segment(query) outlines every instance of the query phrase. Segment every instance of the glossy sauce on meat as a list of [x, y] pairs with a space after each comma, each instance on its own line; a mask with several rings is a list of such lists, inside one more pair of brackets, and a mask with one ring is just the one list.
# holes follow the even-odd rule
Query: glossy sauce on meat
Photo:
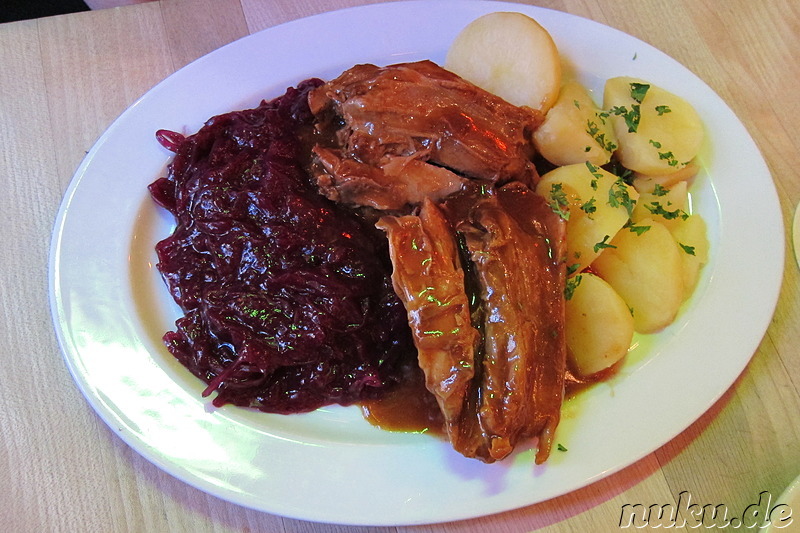
[[426, 388], [437, 401], [448, 437], [455, 450], [490, 463], [507, 457], [519, 441], [538, 436], [537, 463], [547, 459], [563, 401], [566, 367], [564, 328], [564, 221], [531, 189], [538, 176], [533, 161], [532, 133], [542, 117], [533, 110], [512, 105], [428, 61], [387, 66], [357, 65], [310, 93], [310, 108], [331, 138], [314, 146], [313, 170], [322, 194], [342, 204], [384, 213], [376, 225], [386, 231], [393, 268], [392, 285], [405, 306]]
[[439, 201], [460, 190], [465, 182], [475, 180], [490, 184], [514, 180], [529, 184], [534, 174], [532, 133], [543, 118], [538, 111], [514, 106], [429, 61], [421, 61], [380, 67], [369, 64], [357, 65], [310, 93], [310, 107], [322, 126], [335, 132], [333, 144], [320, 143], [314, 147], [316, 163], [314, 171], [323, 194], [346, 205], [367, 206], [384, 211], [395, 212], [420, 204], [424, 198]]
[[393, 270], [392, 278], [395, 291], [404, 303], [417, 352], [418, 365], [424, 370], [427, 390], [436, 398], [445, 422], [446, 430], [452, 441], [458, 431], [465, 400], [475, 373], [475, 353], [479, 348], [480, 334], [472, 323], [470, 304], [465, 289], [465, 278], [454, 232], [440, 209], [429, 199], [425, 199], [418, 214], [399, 217], [383, 216], [376, 225], [385, 231], [388, 237]]

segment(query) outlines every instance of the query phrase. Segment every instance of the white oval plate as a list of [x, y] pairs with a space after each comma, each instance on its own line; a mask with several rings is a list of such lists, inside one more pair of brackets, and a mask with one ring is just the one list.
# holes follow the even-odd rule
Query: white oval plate
[[[68, 189], [55, 224], [50, 263], [51, 304], [57, 336], [74, 379], [94, 409], [123, 440], [156, 465], [201, 490], [248, 507], [301, 519], [352, 524], [395, 525], [456, 520], [509, 510], [567, 493], [619, 470], [662, 446], [704, 413], [742, 372], [760, 342], [773, 312], [781, 280], [784, 250], [782, 224], [775, 188], [761, 155], [736, 116], [707, 85], [671, 58], [639, 40], [597, 23], [552, 10], [494, 2], [436, 1], [380, 4], [323, 14], [274, 27], [225, 46], [178, 71], [143, 96], [111, 125], [85, 158]], [[203, 385], [172, 359], [159, 340], [179, 314], [155, 271], [153, 245], [171, 231], [171, 219], [151, 203], [145, 187], [163, 172], [170, 155], [155, 142], [154, 131], [164, 128], [192, 133], [214, 114], [254, 106], [308, 77], [330, 78], [358, 62], [390, 63], [428, 58], [441, 63], [452, 39], [468, 22], [487, 12], [504, 10], [530, 14], [548, 29], [582, 81], [601, 95], [604, 79], [622, 74], [643, 78], [685, 97], [696, 106], [710, 133], [702, 171], [693, 189], [694, 209], [707, 220], [712, 253], [697, 290], [676, 322], [658, 335], [641, 339], [619, 376], [566, 405], [557, 439], [568, 451], [554, 451], [546, 466], [533, 466], [533, 451], [525, 448], [501, 464], [487, 465], [458, 456], [446, 444], [429, 435], [388, 433], [367, 425], [356, 408], [331, 408], [304, 415], [269, 415], [231, 407], [212, 409], [200, 395]]]

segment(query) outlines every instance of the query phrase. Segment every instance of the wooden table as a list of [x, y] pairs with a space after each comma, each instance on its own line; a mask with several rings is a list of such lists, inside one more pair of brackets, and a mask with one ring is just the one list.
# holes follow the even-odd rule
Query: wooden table
[[[162, 472], [123, 443], [97, 416], [78, 391], [63, 362], [53, 331], [47, 295], [48, 254], [53, 221], [64, 191], [81, 159], [101, 132], [139, 96], [180, 67], [232, 40], [291, 19], [364, 2], [360, 0], [164, 0], [127, 7], [0, 25], [0, 210], [5, 224], [0, 236], [0, 384], [0, 525], [8, 532], [69, 532], [260, 531], [327, 532], [363, 529], [303, 522], [246, 509], [200, 492]], [[731, 510], [742, 510], [766, 490], [776, 497], [800, 471], [800, 289], [797, 264], [788, 252], [781, 296], [769, 330], [745, 372], [711, 410], [661, 449], [608, 478], [563, 497], [504, 514], [456, 523], [384, 530], [423, 531], [615, 531], [625, 503], [674, 504], [682, 491], [689, 491], [696, 503], [725, 503]], [[537, 0], [530, 3], [565, 11], [610, 25], [650, 43], [682, 62], [707, 82], [737, 112], [763, 152], [777, 186], [789, 241], [791, 214], [800, 197], [800, 152], [795, 129], [800, 121], [800, 6], [795, 0], [639, 0]], [[742, 213], [758, 224], [758, 213]]]

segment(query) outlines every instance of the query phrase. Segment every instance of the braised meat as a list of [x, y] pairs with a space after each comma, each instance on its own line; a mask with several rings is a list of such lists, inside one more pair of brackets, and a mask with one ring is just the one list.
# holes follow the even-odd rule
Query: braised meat
[[543, 200], [522, 183], [511, 183], [493, 191], [459, 198], [459, 206], [443, 205], [449, 221], [432, 200], [425, 200], [418, 215], [383, 216], [377, 225], [387, 232], [393, 266], [392, 284], [405, 305], [428, 390], [437, 398], [452, 446], [463, 455], [491, 462], [505, 458], [521, 440], [538, 436], [537, 463], [546, 460], [560, 416], [566, 369], [566, 351], [564, 343], [564, 222]]
[[553, 434], [559, 422], [566, 368], [566, 352], [564, 340], [564, 279], [565, 227], [561, 218], [553, 212], [543, 199], [522, 185], [515, 182], [476, 202], [469, 221], [460, 226], [479, 279], [483, 322], [484, 346], [477, 412], [484, 442], [473, 438], [471, 442], [481, 446], [461, 451], [466, 455], [474, 455], [488, 462], [506, 457], [520, 440], [536, 436], [539, 440], [536, 462], [541, 464], [549, 455]]
[[344, 205], [370, 207], [386, 213], [376, 225], [387, 233], [393, 269], [392, 283], [405, 307], [428, 391], [436, 398], [450, 442], [459, 453], [491, 463], [507, 456], [521, 439], [539, 437], [537, 463], [547, 458], [560, 414], [566, 368], [564, 337], [564, 222], [530, 187], [536, 179], [530, 135], [542, 118], [533, 110], [515, 107], [428, 61], [388, 66], [357, 65], [309, 94], [309, 107], [319, 122], [320, 140], [314, 147], [313, 173], [322, 194]]
[[323, 128], [334, 130], [332, 145], [321, 143], [314, 147], [316, 162], [315, 174], [322, 192], [331, 199], [348, 205], [369, 206], [382, 210], [399, 211], [410, 205], [419, 205], [425, 197], [440, 200], [460, 189], [465, 180], [478, 180], [491, 184], [514, 180], [529, 184], [536, 172], [531, 160], [533, 152], [531, 133], [543, 119], [538, 111], [514, 106], [429, 61], [383, 67], [367, 64], [355, 66], [311, 93], [308, 104]]
[[439, 208], [429, 199], [425, 199], [419, 214], [399, 217], [387, 216], [381, 218], [377, 226], [387, 232], [393, 266], [392, 280], [395, 290], [405, 306], [418, 354], [418, 362], [425, 374], [427, 389], [435, 396], [444, 417], [445, 428], [452, 441], [457, 430], [467, 391], [474, 374], [475, 351], [480, 335], [471, 323], [469, 303], [464, 288], [464, 274], [453, 231]]

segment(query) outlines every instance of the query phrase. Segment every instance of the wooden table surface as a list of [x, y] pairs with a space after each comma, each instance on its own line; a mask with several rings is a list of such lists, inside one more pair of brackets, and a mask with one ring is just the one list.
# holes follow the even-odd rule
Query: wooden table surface
[[[237, 38], [289, 20], [363, 2], [358, 0], [165, 0], [137, 5], [0, 25], [0, 210], [5, 224], [0, 234], [0, 473], [0, 528], [10, 532], [250, 532], [417, 531], [422, 532], [617, 531], [622, 504], [673, 504], [687, 490], [696, 502], [728, 505], [729, 510], [743, 510], [767, 490], [775, 497], [800, 473], [800, 289], [790, 239], [792, 210], [800, 198], [800, 152], [796, 128], [800, 120], [800, 4], [794, 0], [540, 0], [528, 2], [586, 17], [622, 30], [663, 50], [699, 75], [736, 111], [762, 151], [777, 187], [786, 228], [787, 253], [782, 291], [772, 323], [748, 367], [718, 403], [674, 440], [624, 470], [574, 493], [514, 511], [468, 521], [404, 528], [355, 528], [306, 522], [254, 511], [217, 499], [178, 481], [140, 457], [110, 430], [82, 397], [65, 366], [54, 335], [48, 300], [47, 266], [51, 232], [61, 198], [82, 157], [108, 125], [139, 96], [183, 65]], [[759, 213], [741, 213], [757, 224]]]

